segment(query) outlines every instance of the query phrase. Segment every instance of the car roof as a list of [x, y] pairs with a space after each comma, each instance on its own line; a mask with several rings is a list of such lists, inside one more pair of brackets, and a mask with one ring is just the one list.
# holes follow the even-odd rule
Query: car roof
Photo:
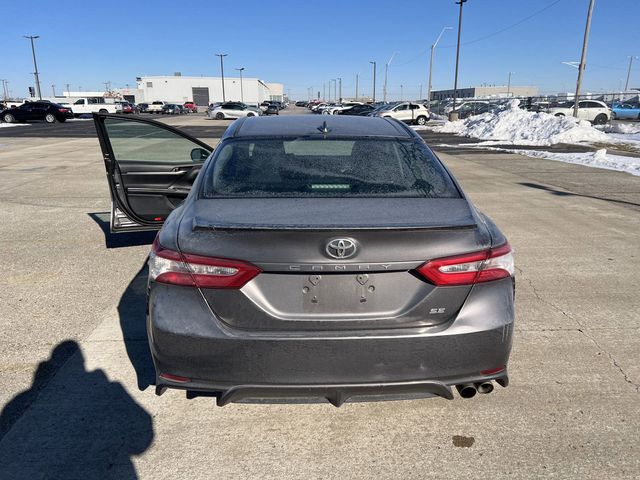
[[241, 119], [231, 124], [222, 138], [234, 138], [264, 136], [299, 136], [320, 135], [348, 137], [376, 136], [414, 138], [413, 132], [405, 125], [395, 120], [377, 117], [298, 115], [285, 115], [274, 117], [249, 117]]

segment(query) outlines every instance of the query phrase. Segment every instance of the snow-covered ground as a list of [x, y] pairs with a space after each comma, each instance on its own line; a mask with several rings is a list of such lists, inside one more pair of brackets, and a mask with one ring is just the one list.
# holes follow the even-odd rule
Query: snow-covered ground
[[6, 123], [2, 122], [1, 124], [0, 122], [0, 128], [16, 127], [21, 126], [30, 126], [30, 124], [16, 123]]
[[595, 167], [626, 172], [640, 177], [640, 158], [634, 157], [615, 155], [607, 153], [606, 149], [601, 149], [594, 152], [576, 153], [565, 153], [533, 150], [513, 149], [504, 149], [496, 148], [496, 150], [506, 151], [536, 158], [540, 158]]

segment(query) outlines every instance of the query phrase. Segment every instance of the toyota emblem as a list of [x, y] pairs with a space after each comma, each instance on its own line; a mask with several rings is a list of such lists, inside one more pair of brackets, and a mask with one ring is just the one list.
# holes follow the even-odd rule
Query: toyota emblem
[[356, 253], [357, 249], [356, 243], [354, 240], [347, 238], [337, 238], [329, 241], [326, 246], [326, 252], [330, 257], [338, 259], [345, 259], [353, 257]]

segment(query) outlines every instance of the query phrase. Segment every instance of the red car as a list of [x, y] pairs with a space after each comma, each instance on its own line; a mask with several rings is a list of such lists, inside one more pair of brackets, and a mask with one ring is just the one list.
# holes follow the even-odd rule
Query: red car
[[197, 105], [193, 102], [185, 102], [183, 105], [183, 106], [187, 112], [192, 113], [197, 113]]

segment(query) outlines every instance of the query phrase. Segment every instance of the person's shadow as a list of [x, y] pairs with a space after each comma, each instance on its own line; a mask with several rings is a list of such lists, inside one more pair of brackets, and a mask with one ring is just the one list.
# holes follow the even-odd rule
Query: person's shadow
[[[38, 366], [30, 389], [20, 393], [7, 403], [0, 414], [0, 431], [5, 433], [0, 439], [0, 478], [15, 479], [62, 479], [115, 478], [125, 480], [138, 478], [131, 457], [142, 454], [151, 444], [154, 436], [152, 417], [130, 396], [119, 382], [110, 382], [102, 370], [86, 371], [82, 352], [76, 342], [66, 340], [55, 347], [49, 359]], [[52, 363], [58, 366], [61, 356], [68, 356], [68, 351], [75, 351], [52, 378], [50, 371]]]

